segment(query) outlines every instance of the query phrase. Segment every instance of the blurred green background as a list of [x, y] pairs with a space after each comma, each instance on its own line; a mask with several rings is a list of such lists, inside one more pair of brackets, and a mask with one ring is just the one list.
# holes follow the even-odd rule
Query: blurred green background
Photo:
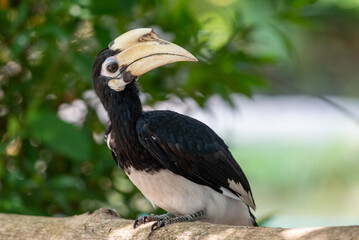
[[[197, 112], [204, 111], [217, 132], [224, 137], [249, 178], [258, 207], [256, 214], [260, 221], [269, 216], [268, 226], [301, 226], [300, 216], [305, 216], [304, 222], [309, 226], [322, 224], [307, 219], [319, 217], [331, 217], [333, 225], [359, 223], [359, 124], [352, 121], [358, 116], [359, 78], [359, 2], [355, 0], [334, 1], [330, 0], [222, 0], [98, 1], [92, 0], [62, 1], [0, 0], [0, 212], [55, 216], [74, 215], [104, 207], [116, 208], [123, 217], [134, 218], [139, 214], [154, 210], [117, 167], [103, 140], [106, 116], [92, 90], [91, 67], [97, 53], [108, 45], [111, 40], [133, 28], [152, 27], [158, 35], [187, 49], [199, 59], [199, 63], [177, 63], [151, 71], [139, 79], [144, 104], [157, 108], [159, 103], [167, 103], [174, 107], [173, 99], [180, 101], [178, 107], [191, 105]], [[249, 132], [239, 139], [216, 128], [215, 120], [222, 105], [229, 108], [226, 114], [242, 109], [241, 102], [255, 101], [257, 95], [265, 95], [270, 99], [282, 95], [293, 96], [306, 93], [321, 96], [337, 96], [344, 107], [349, 100], [354, 109], [349, 109], [354, 115], [344, 116], [341, 110], [335, 110], [351, 128], [344, 134], [325, 135], [313, 142], [310, 138], [273, 138], [254, 135]], [[278, 121], [289, 122], [287, 115], [277, 111]], [[312, 104], [308, 101], [300, 113], [304, 116], [314, 114], [305, 110]], [[332, 115], [324, 115], [318, 121], [325, 124]], [[342, 122], [333, 123], [332, 128], [343, 128]], [[287, 104], [282, 110], [290, 109], [295, 112], [294, 105]], [[259, 114], [257, 119], [264, 119], [269, 116]], [[237, 96], [242, 96], [238, 105]], [[284, 98], [281, 103], [289, 102]]]

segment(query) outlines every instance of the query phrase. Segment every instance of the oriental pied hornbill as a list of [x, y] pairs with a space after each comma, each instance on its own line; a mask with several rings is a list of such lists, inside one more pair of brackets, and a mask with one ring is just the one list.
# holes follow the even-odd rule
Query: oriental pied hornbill
[[160, 216], [150, 215], [138, 218], [134, 223], [134, 227], [150, 221], [156, 221], [152, 226], [152, 230], [156, 229], [168, 224], [176, 222], [200, 220], [215, 223], [232, 225], [257, 226], [255, 219], [249, 208], [256, 209], [249, 184], [242, 170], [233, 157], [222, 139], [211, 129], [201, 122], [190, 117], [171, 111], [144, 111], [141, 104], [137, 82], [139, 76], [157, 67], [177, 61], [198, 61], [195, 57], [184, 49], [174, 44], [158, 38], [152, 29], [135, 29], [120, 36], [112, 42], [98, 54], [93, 65], [92, 74], [94, 87], [97, 94], [108, 113], [110, 121], [106, 129], [106, 141], [119, 167], [123, 169], [133, 183], [153, 205], [163, 208], [169, 213]]

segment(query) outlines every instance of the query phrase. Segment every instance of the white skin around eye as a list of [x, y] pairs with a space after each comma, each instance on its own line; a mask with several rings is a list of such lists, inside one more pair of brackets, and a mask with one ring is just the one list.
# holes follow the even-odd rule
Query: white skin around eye
[[[114, 57], [110, 57], [106, 59], [102, 65], [101, 70], [101, 75], [107, 77], [111, 79], [108, 82], [108, 86], [112, 89], [116, 91], [123, 91], [127, 83], [124, 82], [120, 72], [120, 68], [118, 63], [116, 59]], [[107, 68], [111, 68], [112, 63], [113, 64], [115, 64], [115, 69], [117, 66], [117, 71], [113, 72], [112, 72]]]
[[[118, 77], [120, 73], [120, 69], [118, 65], [119, 65], [115, 58], [114, 57], [110, 57], [106, 59], [102, 65], [101, 70], [101, 75], [112, 78]], [[116, 72], [110, 72], [107, 68], [112, 64], [117, 64], [118, 68]]]

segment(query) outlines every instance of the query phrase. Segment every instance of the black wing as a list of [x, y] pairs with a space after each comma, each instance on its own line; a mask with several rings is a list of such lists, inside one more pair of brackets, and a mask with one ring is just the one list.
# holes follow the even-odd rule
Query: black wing
[[138, 138], [141, 143], [160, 163], [164, 167], [196, 183], [210, 187], [216, 191], [235, 199], [241, 199], [251, 208], [255, 209], [255, 205], [249, 184], [242, 170], [229, 151], [227, 146], [221, 138], [211, 129], [206, 125], [199, 121], [184, 115], [179, 114], [171, 111], [153, 111], [151, 112], [146, 112], [138, 119], [137, 126]]

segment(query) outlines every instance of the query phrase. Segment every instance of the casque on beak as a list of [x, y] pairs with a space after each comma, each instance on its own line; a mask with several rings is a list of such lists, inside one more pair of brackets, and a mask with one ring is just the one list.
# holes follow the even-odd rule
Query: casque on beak
[[120, 65], [122, 79], [124, 83], [128, 83], [136, 79], [140, 76], [149, 71], [158, 67], [171, 63], [181, 61], [198, 61], [192, 54], [175, 44], [161, 39], [149, 28], [140, 28], [125, 33], [117, 38], [109, 44], [109, 48], [120, 52], [114, 57]]

